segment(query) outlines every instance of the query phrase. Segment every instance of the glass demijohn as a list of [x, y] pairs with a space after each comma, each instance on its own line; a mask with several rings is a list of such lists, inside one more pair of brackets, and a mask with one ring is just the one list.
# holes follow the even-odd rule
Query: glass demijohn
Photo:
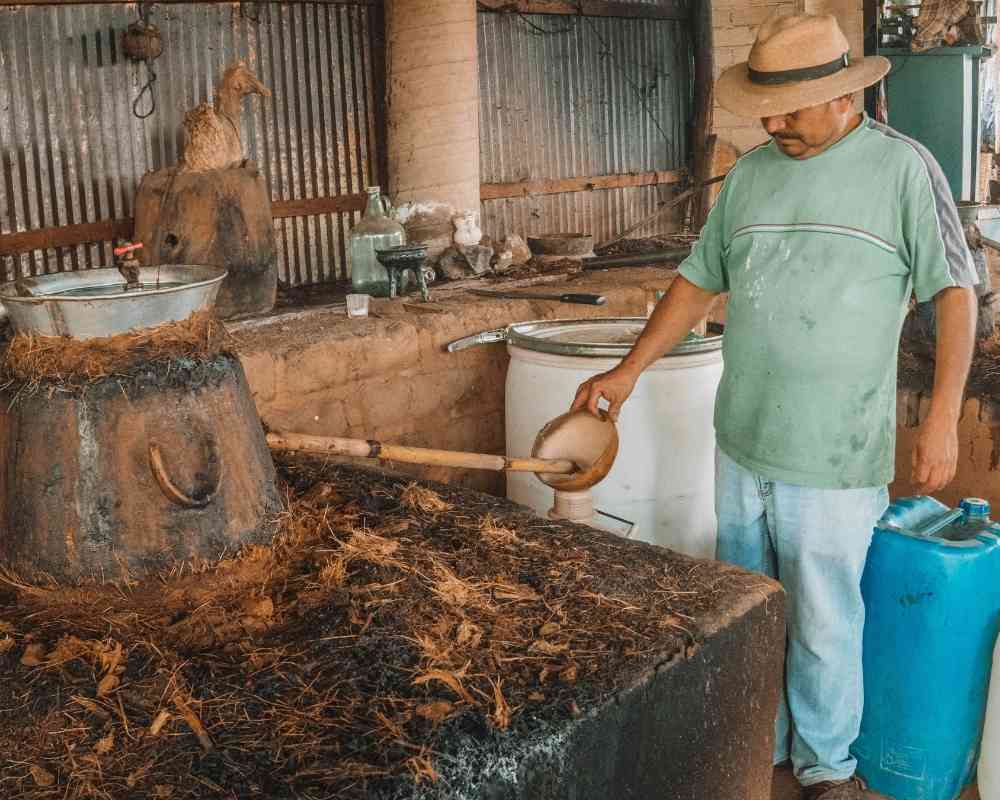
[[405, 232], [402, 226], [388, 216], [389, 206], [387, 198], [382, 197], [378, 186], [367, 187], [368, 198], [367, 206], [362, 218], [349, 234], [351, 281], [353, 293], [384, 297], [389, 296], [389, 278], [387, 272], [377, 259], [375, 251], [405, 244]]

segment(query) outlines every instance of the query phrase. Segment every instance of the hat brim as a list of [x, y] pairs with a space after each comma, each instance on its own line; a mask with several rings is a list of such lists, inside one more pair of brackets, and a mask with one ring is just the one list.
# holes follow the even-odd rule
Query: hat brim
[[720, 104], [727, 110], [737, 115], [757, 118], [785, 114], [831, 101], [839, 97], [865, 88], [877, 82], [889, 72], [891, 65], [887, 58], [880, 56], [871, 56], [854, 61], [847, 67], [832, 75], [818, 79], [778, 85], [762, 85], [753, 83], [749, 78], [747, 61], [725, 69], [716, 82], [716, 95]]

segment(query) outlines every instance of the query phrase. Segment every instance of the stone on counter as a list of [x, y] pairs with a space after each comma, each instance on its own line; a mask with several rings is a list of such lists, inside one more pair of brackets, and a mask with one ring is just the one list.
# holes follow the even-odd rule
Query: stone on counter
[[526, 243], [522, 237], [516, 234], [511, 234], [504, 239], [501, 250], [508, 251], [512, 254], [512, 263], [515, 265], [522, 265], [528, 262], [531, 258], [532, 254]]
[[489, 272], [494, 250], [492, 248], [479, 245], [456, 245], [456, 248], [464, 259], [472, 273], [476, 275], [482, 275]]

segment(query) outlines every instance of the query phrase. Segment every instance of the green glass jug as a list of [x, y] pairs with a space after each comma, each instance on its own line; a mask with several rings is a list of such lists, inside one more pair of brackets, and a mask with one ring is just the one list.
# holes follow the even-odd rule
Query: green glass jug
[[371, 186], [366, 189], [368, 196], [367, 206], [362, 218], [349, 234], [349, 257], [352, 292], [387, 298], [390, 292], [390, 283], [387, 271], [378, 261], [375, 251], [405, 244], [405, 232], [403, 227], [388, 216], [391, 209], [387, 198], [382, 197], [379, 186]]

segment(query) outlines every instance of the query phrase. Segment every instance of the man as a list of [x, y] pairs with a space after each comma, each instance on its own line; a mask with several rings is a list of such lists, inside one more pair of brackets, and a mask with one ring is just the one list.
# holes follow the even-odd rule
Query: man
[[865, 796], [849, 749], [859, 730], [862, 707], [861, 645], [864, 616], [860, 580], [875, 523], [885, 509], [894, 467], [896, 363], [899, 335], [910, 295], [935, 302], [938, 329], [935, 383], [929, 413], [920, 430], [912, 466], [914, 479], [924, 493], [936, 492], [954, 477], [957, 455], [957, 423], [974, 340], [975, 274], [953, 201], [939, 166], [924, 147], [854, 111], [852, 94], [879, 80], [889, 69], [885, 58], [848, 59], [848, 44], [832, 16], [793, 15], [769, 20], [762, 26], [747, 62], [728, 69], [716, 84], [720, 103], [736, 114], [759, 117], [772, 141], [744, 155], [729, 174], [699, 240], [628, 356], [615, 368], [580, 385], [573, 407], [596, 411], [602, 397], [615, 418], [643, 370], [676, 345], [709, 310], [718, 293], [729, 292], [723, 375], [716, 403], [718, 558], [780, 579], [787, 593], [786, 685], [776, 724], [775, 764], [790, 760], [807, 800], [854, 800]]

